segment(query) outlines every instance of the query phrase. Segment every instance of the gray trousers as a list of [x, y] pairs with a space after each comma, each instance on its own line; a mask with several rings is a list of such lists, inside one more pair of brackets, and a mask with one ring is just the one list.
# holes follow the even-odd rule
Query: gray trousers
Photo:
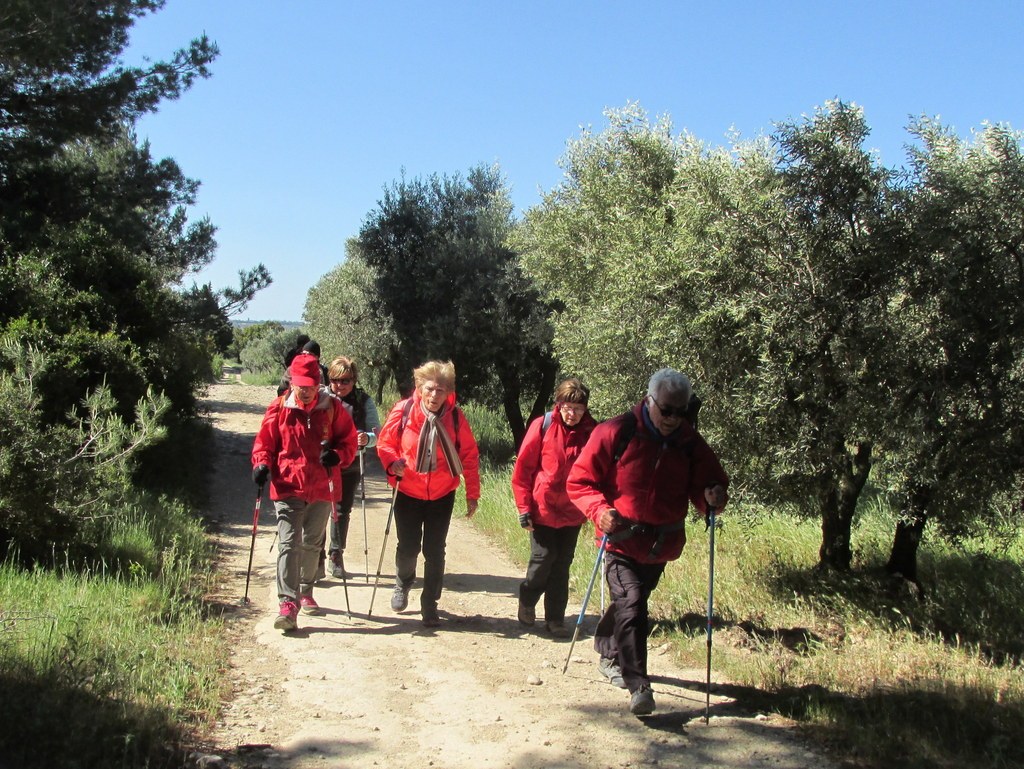
[[277, 590], [280, 602], [289, 601], [297, 602], [300, 595], [311, 595], [319, 562], [319, 557], [332, 504], [329, 500], [309, 502], [293, 497], [274, 502], [278, 526]]

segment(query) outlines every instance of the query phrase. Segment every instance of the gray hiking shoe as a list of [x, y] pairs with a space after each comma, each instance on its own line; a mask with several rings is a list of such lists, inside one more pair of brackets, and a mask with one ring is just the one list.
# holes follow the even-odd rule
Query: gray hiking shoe
[[330, 557], [331, 563], [331, 575], [335, 578], [344, 580], [348, 578], [348, 575], [344, 568], [344, 564], [342, 555], [339, 550], [338, 552], [332, 553]]
[[408, 597], [409, 589], [404, 587], [400, 582], [396, 582], [391, 600], [391, 606], [392, 610], [397, 612], [404, 611], [408, 605]]
[[606, 677], [613, 686], [620, 688], [627, 688], [622, 676], [621, 669], [616, 660], [602, 656], [599, 661], [599, 671]]
[[641, 688], [631, 694], [630, 709], [631, 713], [638, 716], [648, 715], [654, 712], [655, 708], [655, 702], [652, 689], [644, 684]]

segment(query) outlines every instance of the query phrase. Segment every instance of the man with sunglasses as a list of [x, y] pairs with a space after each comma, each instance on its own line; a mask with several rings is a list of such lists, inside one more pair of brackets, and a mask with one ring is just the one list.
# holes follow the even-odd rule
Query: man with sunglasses
[[599, 671], [615, 685], [630, 690], [630, 711], [638, 716], [653, 713], [655, 704], [647, 669], [648, 601], [668, 562], [680, 557], [685, 541], [685, 520], [691, 502], [706, 516], [709, 505], [719, 513], [728, 501], [728, 478], [715, 454], [688, 419], [692, 390], [689, 378], [674, 369], [662, 368], [651, 376], [646, 397], [630, 411], [597, 426], [569, 474], [566, 487], [570, 499], [594, 524], [597, 538], [605, 541], [606, 574], [611, 600], [595, 631], [595, 649], [600, 654]]

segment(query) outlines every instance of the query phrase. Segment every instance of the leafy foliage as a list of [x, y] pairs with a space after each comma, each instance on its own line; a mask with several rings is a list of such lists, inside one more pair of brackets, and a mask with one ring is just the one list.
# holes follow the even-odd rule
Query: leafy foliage
[[881, 460], [889, 489], [919, 522], [926, 507], [949, 533], [969, 530], [979, 506], [992, 516], [1019, 484], [1024, 448], [1021, 442], [1022, 278], [1022, 174], [1020, 136], [1002, 128], [987, 128], [970, 148], [928, 120], [911, 127], [925, 145], [914, 157], [913, 174], [888, 170], [864, 146], [870, 131], [859, 106], [832, 101], [808, 117], [780, 124], [771, 138], [711, 151], [689, 136], [673, 136], [667, 118], [652, 124], [637, 104], [608, 113], [609, 126], [601, 135], [585, 131], [566, 151], [564, 182], [527, 214], [515, 240], [524, 268], [556, 312], [554, 350], [563, 366], [583, 376], [593, 388], [592, 406], [605, 417], [637, 401], [652, 370], [667, 364], [689, 372], [705, 402], [701, 424], [731, 468], [736, 496], [792, 509], [822, 519], [821, 564], [847, 569], [852, 558], [851, 531], [859, 497], [873, 467]]
[[[359, 340], [369, 340], [376, 360], [382, 360], [397, 384], [407, 382], [412, 368], [431, 358], [453, 359], [458, 370], [460, 396], [503, 407], [513, 433], [520, 440], [526, 429], [520, 403], [524, 394], [545, 402], [552, 387], [556, 367], [550, 353], [547, 309], [522, 275], [514, 251], [506, 245], [513, 226], [511, 204], [497, 168], [475, 167], [466, 178], [441, 176], [395, 182], [366, 219], [356, 243], [349, 246], [350, 271], [339, 276], [364, 293], [373, 279], [373, 293], [352, 304], [352, 312], [370, 311], [365, 320], [377, 330], [359, 332]], [[344, 326], [336, 323], [334, 338], [340, 338]]]
[[392, 374], [392, 353], [399, 347], [399, 341], [392, 328], [392, 322], [377, 295], [378, 275], [360, 255], [358, 240], [350, 239], [346, 245], [346, 260], [324, 275], [309, 291], [305, 305], [304, 318], [311, 337], [317, 339], [324, 353], [325, 364], [338, 355], [345, 355], [356, 361], [358, 366], [370, 376], [376, 375], [376, 401], [379, 402], [384, 387]]
[[215, 290], [209, 285], [186, 285], [186, 280], [210, 262], [215, 252], [214, 227], [207, 219], [190, 222], [185, 211], [195, 200], [198, 183], [186, 177], [172, 159], [156, 159], [133, 132], [133, 122], [167, 99], [177, 98], [198, 78], [207, 77], [217, 49], [204, 35], [165, 61], [129, 68], [119, 61], [135, 19], [164, 5], [159, 0], [103, 0], [96, 2], [6, 2], [0, 10], [0, 336], [25, 348], [44, 349], [64, 366], [40, 368], [33, 384], [40, 430], [76, 427], [72, 414], [89, 393], [108, 392], [113, 410], [122, 420], [133, 421], [137, 402], [151, 391], [167, 396], [171, 419], [182, 424], [195, 413], [196, 391], [212, 378], [211, 359], [232, 341], [228, 313], [237, 311], [271, 279], [262, 265], [241, 273], [239, 287]]
[[170, 405], [167, 399], [150, 391], [136, 405], [134, 423], [126, 423], [116, 412], [116, 404], [108, 388], [93, 390], [71, 415], [70, 423], [46, 427], [42, 413], [43, 398], [37, 384], [53, 366], [53, 357], [32, 348], [26, 350], [9, 341], [0, 350], [5, 370], [0, 371], [0, 526], [0, 546], [27, 562], [47, 561], [70, 547], [77, 550], [79, 556], [88, 556], [103, 539], [104, 519], [116, 512], [131, 489], [135, 457], [140, 449], [159, 440], [164, 432], [160, 422]]

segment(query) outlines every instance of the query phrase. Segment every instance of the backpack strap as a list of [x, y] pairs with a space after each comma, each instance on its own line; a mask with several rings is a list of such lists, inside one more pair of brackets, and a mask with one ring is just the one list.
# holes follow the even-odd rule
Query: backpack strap
[[541, 426], [541, 430], [540, 432], [542, 439], [551, 425], [553, 413], [552, 411], [549, 411], [544, 414]]
[[613, 457], [613, 463], [617, 464], [621, 459], [636, 432], [636, 419], [631, 411], [624, 414], [619, 417], [622, 423], [618, 429], [614, 446]]

